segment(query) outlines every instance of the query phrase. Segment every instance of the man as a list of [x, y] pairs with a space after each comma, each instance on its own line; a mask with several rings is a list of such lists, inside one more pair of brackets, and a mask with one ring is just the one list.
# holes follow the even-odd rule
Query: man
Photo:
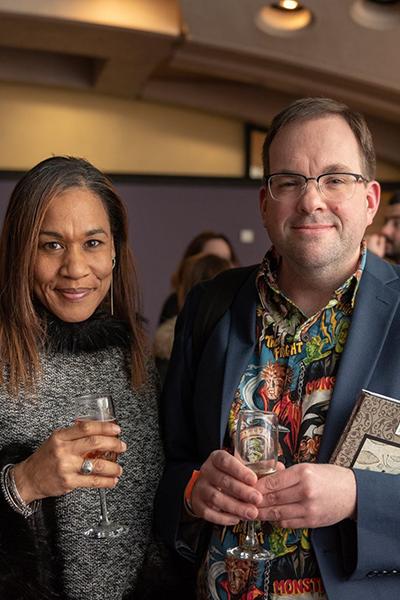
[[[178, 321], [175, 345], [162, 402], [167, 463], [156, 498], [156, 524], [163, 537], [183, 555], [200, 562], [198, 599], [220, 599], [221, 580], [228, 580], [225, 553], [243, 537], [245, 520], [258, 519], [257, 541], [276, 555], [270, 564], [261, 564], [254, 585], [272, 600], [283, 598], [345, 600], [386, 599], [397, 598], [400, 572], [399, 479], [393, 475], [327, 464], [362, 388], [393, 397], [400, 397], [400, 363], [396, 351], [400, 338], [400, 269], [367, 252], [363, 235], [379, 207], [380, 187], [375, 180], [375, 157], [370, 133], [362, 115], [328, 98], [300, 99], [274, 118], [263, 147], [264, 179], [260, 194], [260, 212], [273, 246], [242, 286], [231, 305], [212, 332], [198, 361], [192, 359], [192, 329], [199, 301], [208, 283], [194, 288]], [[260, 479], [230, 453], [239, 408], [265, 409], [278, 412], [280, 428], [280, 462], [277, 472]], [[267, 364], [286, 368], [287, 377], [282, 389], [282, 401], [260, 396], [259, 389]]]
[[386, 257], [392, 260], [397, 264], [400, 264], [400, 191], [396, 191], [390, 199], [385, 211], [385, 221], [380, 234], [373, 234], [366, 236], [368, 249], [375, 253], [382, 258]]

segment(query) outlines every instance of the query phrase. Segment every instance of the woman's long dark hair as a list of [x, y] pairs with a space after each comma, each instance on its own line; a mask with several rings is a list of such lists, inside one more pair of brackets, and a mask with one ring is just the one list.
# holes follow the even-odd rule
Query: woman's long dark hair
[[[12, 193], [7, 209], [0, 238], [0, 383], [5, 385], [4, 368], [8, 366], [10, 373], [10, 393], [17, 394], [20, 384], [33, 387], [40, 369], [39, 350], [45, 339], [45, 332], [34, 308], [33, 299], [34, 268], [36, 259], [40, 229], [46, 212], [53, 198], [71, 188], [81, 188], [89, 190], [101, 200], [108, 215], [116, 253], [116, 265], [113, 271], [114, 301], [114, 317], [127, 323], [132, 335], [131, 355], [132, 385], [139, 386], [147, 380], [146, 359], [147, 340], [142, 327], [140, 312], [140, 297], [137, 274], [129, 245], [127, 213], [123, 203], [109, 179], [85, 159], [70, 157], [56, 156], [41, 162], [28, 172], [18, 183]], [[101, 304], [109, 306], [110, 299], [108, 293]]]

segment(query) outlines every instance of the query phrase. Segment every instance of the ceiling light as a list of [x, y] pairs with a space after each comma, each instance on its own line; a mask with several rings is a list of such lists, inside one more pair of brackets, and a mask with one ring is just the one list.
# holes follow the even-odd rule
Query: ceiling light
[[280, 7], [287, 10], [294, 10], [298, 8], [299, 7], [299, 3], [295, 0], [281, 0], [279, 3], [279, 7]]
[[358, 24], [369, 29], [382, 30], [388, 30], [397, 28], [400, 23], [400, 2], [396, 1], [370, 0], [355, 0], [350, 9], [350, 14], [353, 20]]
[[300, 31], [308, 27], [313, 22], [313, 16], [310, 10], [303, 8], [296, 0], [281, 0], [279, 4], [267, 5], [260, 9], [255, 18], [255, 22], [258, 28], [265, 33], [278, 36], [290, 36], [295, 35]]

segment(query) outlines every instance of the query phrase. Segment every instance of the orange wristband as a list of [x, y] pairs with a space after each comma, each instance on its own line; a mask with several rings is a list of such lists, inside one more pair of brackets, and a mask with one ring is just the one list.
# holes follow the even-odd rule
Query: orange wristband
[[194, 470], [190, 479], [185, 489], [185, 500], [190, 504], [191, 495], [194, 485], [196, 482], [198, 478], [200, 471], [196, 470]]

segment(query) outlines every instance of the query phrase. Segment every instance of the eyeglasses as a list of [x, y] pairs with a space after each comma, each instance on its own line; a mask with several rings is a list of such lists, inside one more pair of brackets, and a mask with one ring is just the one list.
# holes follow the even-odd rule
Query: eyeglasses
[[272, 198], [278, 201], [295, 201], [301, 197], [305, 192], [309, 181], [316, 181], [320, 193], [326, 200], [345, 201], [350, 200], [354, 195], [356, 188], [357, 182], [369, 183], [361, 174], [347, 173], [329, 173], [320, 175], [317, 177], [307, 177], [300, 174], [282, 173], [278, 173], [267, 176], [267, 182], [269, 191]]

